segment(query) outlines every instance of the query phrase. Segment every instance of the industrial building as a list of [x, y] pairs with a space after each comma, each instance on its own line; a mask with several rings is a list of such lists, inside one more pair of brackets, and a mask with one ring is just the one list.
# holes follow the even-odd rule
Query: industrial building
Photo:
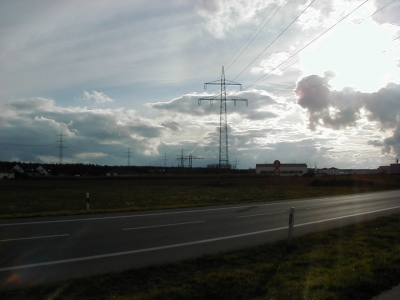
[[307, 173], [308, 169], [307, 168], [307, 164], [280, 164], [279, 168], [276, 168], [274, 164], [256, 164], [256, 174], [266, 174], [284, 176], [296, 176], [294, 175], [300, 176], [306, 173]]
[[378, 173], [391, 174], [400, 174], [400, 166], [397, 162], [396, 164], [391, 164], [388, 166], [379, 166], [378, 171]]

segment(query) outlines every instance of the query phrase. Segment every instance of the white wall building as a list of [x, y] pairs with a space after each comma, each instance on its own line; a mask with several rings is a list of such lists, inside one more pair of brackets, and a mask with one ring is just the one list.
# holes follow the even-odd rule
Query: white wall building
[[277, 168], [275, 168], [274, 164], [256, 164], [256, 174], [267, 174], [271, 175], [290, 176], [296, 176], [294, 175], [300, 176], [308, 172], [306, 164], [280, 164], [280, 167], [278, 168], [279, 172], [276, 171]]
[[14, 166], [11, 170], [13, 170], [22, 174], [24, 173], [24, 171], [18, 164]]
[[48, 171], [41, 166], [39, 166], [36, 170], [43, 175], [48, 176], [50, 175]]
[[0, 171], [0, 179], [11, 179], [15, 178], [15, 175], [13, 171], [1, 170]]
[[333, 175], [340, 175], [344, 173], [340, 170], [336, 168], [332, 167], [333, 168], [326, 168], [318, 169], [316, 173], [318, 174]]

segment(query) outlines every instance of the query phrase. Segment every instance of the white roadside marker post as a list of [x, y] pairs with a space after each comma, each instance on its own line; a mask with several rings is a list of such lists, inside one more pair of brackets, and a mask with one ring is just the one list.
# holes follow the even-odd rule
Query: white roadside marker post
[[288, 242], [289, 247], [291, 244], [291, 240], [293, 232], [294, 222], [294, 214], [295, 210], [293, 206], [290, 210], [289, 221], [289, 225]]
[[86, 205], [87, 211], [88, 213], [90, 211], [89, 202], [89, 193], [86, 193], [86, 201], [87, 207]]

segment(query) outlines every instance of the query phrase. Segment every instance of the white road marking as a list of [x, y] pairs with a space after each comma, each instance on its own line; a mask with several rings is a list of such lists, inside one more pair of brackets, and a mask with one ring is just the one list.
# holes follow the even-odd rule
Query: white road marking
[[0, 241], [1, 242], [16, 241], [25, 240], [36, 239], [51, 238], [67, 236], [69, 236], [69, 234], [63, 234], [59, 235], [45, 236], [30, 237], [24, 238], [9, 239], [1, 240]]
[[[321, 206], [311, 207], [305, 208], [305, 210], [309, 210], [323, 208], [330, 207], [334, 207], [344, 205], [342, 204], [334, 204], [336, 205], [331, 205]], [[346, 204], [348, 204], [347, 202]]]
[[400, 208], [400, 206], [396, 206], [394, 207], [388, 208], [367, 212], [355, 214], [344, 216], [332, 218], [326, 219], [325, 220], [309, 222], [296, 225], [293, 226], [295, 227], [299, 227], [313, 224], [325, 222], [335, 220], [351, 217], [367, 214], [372, 213], [389, 210]]
[[[287, 230], [288, 226], [276, 228], [240, 234], [221, 237], [190, 242], [169, 245], [135, 250], [91, 256], [68, 259], [47, 262], [14, 266], [2, 268], [0, 268], [0, 272], [22, 269], [53, 265], [75, 262], [97, 259], [127, 255], [168, 249], [180, 247], [207, 243], [225, 240], [230, 239], [243, 237], [276, 231], [283, 230]], [[400, 206], [394, 207], [350, 215], [334, 218], [295, 225], [294, 227], [298, 227], [340, 219], [373, 213], [383, 211], [400, 208]]]
[[253, 217], [267, 215], [271, 215], [276, 214], [285, 213], [288, 211], [277, 211], [279, 212], [267, 213], [259, 214], [249, 215], [236, 217], [239, 218], [244, 218]]
[[[169, 212], [138, 215], [119, 216], [111, 217], [103, 217], [82, 219], [60, 220], [51, 221], [31, 222], [20, 223], [0, 224], [0, 226], [8, 226], [25, 225], [42, 224], [55, 223], [70, 222], [89, 221], [126, 218], [139, 217], [157, 216], [178, 214], [193, 213], [211, 211], [225, 210], [240, 209], [252, 207], [270, 206], [277, 205], [282, 205], [282, 201], [277, 202], [261, 204], [253, 204], [245, 206], [224, 207], [205, 209], [182, 211]], [[359, 194], [345, 195], [329, 197], [325, 197], [308, 199], [303, 199], [291, 201], [287, 200], [284, 201], [285, 204], [289, 204], [303, 202], [313, 202], [330, 199], [331, 200], [339, 198], [340, 199], [342, 198], [347, 199], [356, 197], [359, 198], [368, 198], [373, 194], [375, 195], [381, 193], [390, 193], [386, 191], [384, 192], [368, 193], [367, 195]]]
[[154, 228], [163, 227], [174, 226], [190, 224], [206, 222], [204, 221], [195, 221], [191, 222], [180, 223], [168, 224], [160, 225], [150, 226], [142, 227], [130, 228], [122, 229], [125, 230], [134, 230], [143, 229]]

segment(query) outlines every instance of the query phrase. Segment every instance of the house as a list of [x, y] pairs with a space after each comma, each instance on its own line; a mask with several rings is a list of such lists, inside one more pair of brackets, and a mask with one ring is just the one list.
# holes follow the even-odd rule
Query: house
[[379, 166], [377, 170], [378, 170], [378, 173], [382, 173], [386, 174], [390, 173], [390, 166]]
[[10, 170], [15, 171], [19, 173], [23, 174], [25, 172], [18, 164], [16, 165]]
[[377, 170], [378, 170], [378, 173], [391, 174], [400, 174], [400, 166], [397, 162], [396, 164], [391, 164], [388, 166], [379, 166]]
[[397, 162], [397, 164], [390, 164], [390, 174], [400, 174], [400, 166]]
[[45, 176], [49, 176], [50, 174], [48, 171], [41, 166], [39, 166], [36, 170], [41, 174]]
[[340, 170], [336, 168], [332, 167], [333, 168], [325, 168], [319, 169], [317, 170], [317, 174], [333, 175], [337, 175], [342, 174], [341, 170]]
[[14, 179], [15, 177], [15, 175], [14, 171], [9, 171], [4, 169], [0, 169], [0, 179]]
[[110, 177], [123, 176], [136, 176], [138, 175], [137, 172], [136, 172], [132, 170], [121, 168], [115, 168], [106, 173], [106, 176]]
[[279, 168], [277, 168], [272, 164], [256, 164], [256, 174], [267, 174], [281, 176], [293, 176], [297, 175], [300, 176], [308, 172], [307, 165], [305, 164], [280, 164]]
[[377, 174], [378, 172], [378, 170], [376, 169], [353, 169], [349, 170], [341, 170], [346, 174], [355, 174], [359, 175], [366, 174]]

